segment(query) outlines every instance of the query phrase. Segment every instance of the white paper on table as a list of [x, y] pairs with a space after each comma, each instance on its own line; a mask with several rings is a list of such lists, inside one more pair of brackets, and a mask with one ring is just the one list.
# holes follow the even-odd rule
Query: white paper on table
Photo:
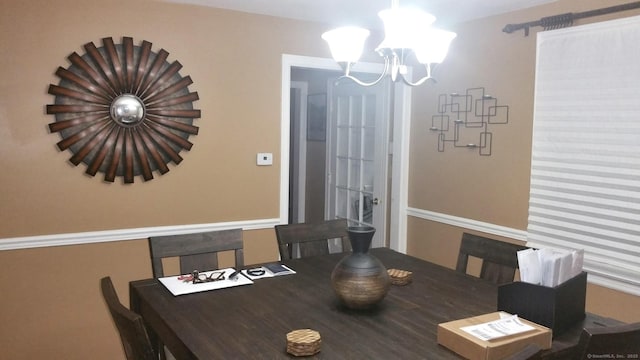
[[[286, 265], [277, 263], [269, 264], [264, 266], [258, 267], [252, 269], [248, 269], [242, 270], [242, 273], [250, 279], [253, 280], [264, 278], [269, 278], [284, 275], [295, 274], [296, 272], [292, 269]], [[261, 275], [251, 275], [248, 270], [262, 270], [265, 272]], [[275, 266], [276, 269], [280, 268], [280, 272], [274, 272], [266, 266]]]
[[272, 263], [264, 265], [266, 266], [263, 267], [274, 276], [280, 276], [284, 275], [297, 274], [294, 270], [287, 266], [283, 264], [279, 263]]
[[485, 323], [463, 327], [460, 329], [475, 337], [485, 341], [489, 341], [511, 335], [522, 333], [528, 331], [535, 330], [535, 328], [527, 324], [522, 323], [516, 315], [510, 315], [512, 316], [501, 317], [501, 319]]
[[180, 276], [170, 276], [157, 279], [175, 296], [206, 291], [226, 288], [245, 285], [253, 284], [253, 281], [246, 277], [239, 274], [232, 280], [227, 278], [236, 270], [233, 268], [226, 268], [224, 269], [214, 270], [212, 271], [200, 272], [201, 275], [208, 275], [214, 272], [224, 271], [225, 280], [216, 281], [193, 284], [192, 281], [185, 281], [178, 279]]

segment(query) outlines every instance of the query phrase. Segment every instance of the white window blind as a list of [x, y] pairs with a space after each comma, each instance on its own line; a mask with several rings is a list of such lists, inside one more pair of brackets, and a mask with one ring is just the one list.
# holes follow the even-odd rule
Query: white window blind
[[538, 33], [537, 44], [536, 79], [531, 178], [528, 229], [528, 246], [566, 249], [585, 249], [585, 268], [591, 282], [640, 296], [640, 16], [611, 21]]

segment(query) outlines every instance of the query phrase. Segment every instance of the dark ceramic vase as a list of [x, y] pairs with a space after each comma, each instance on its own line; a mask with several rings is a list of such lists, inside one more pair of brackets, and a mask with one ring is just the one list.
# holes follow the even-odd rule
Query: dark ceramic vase
[[352, 253], [341, 260], [335, 267], [331, 275], [332, 285], [335, 292], [340, 301], [347, 307], [353, 309], [366, 309], [374, 307], [386, 296], [390, 286], [390, 279], [384, 265], [376, 258], [368, 253], [375, 230], [375, 228], [368, 226], [361, 226], [357, 227], [348, 227], [348, 233], [352, 248]]

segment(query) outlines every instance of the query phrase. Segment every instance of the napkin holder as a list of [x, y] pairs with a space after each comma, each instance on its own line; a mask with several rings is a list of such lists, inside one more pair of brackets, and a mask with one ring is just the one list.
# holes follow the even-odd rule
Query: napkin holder
[[497, 310], [515, 314], [525, 319], [552, 329], [554, 337], [561, 334], [585, 318], [585, 308], [587, 273], [583, 272], [576, 276], [555, 287], [549, 287], [523, 282], [515, 282], [499, 286], [498, 293], [498, 303]]

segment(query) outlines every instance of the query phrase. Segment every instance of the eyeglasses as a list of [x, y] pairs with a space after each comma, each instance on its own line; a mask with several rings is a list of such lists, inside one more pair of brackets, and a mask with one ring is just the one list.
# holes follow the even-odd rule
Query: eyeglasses
[[199, 273], [199, 270], [194, 270], [191, 274], [187, 275], [180, 275], [177, 280], [181, 280], [184, 282], [191, 282], [194, 284], [204, 283], [225, 280], [224, 271], [216, 271], [212, 272], [208, 275]]

